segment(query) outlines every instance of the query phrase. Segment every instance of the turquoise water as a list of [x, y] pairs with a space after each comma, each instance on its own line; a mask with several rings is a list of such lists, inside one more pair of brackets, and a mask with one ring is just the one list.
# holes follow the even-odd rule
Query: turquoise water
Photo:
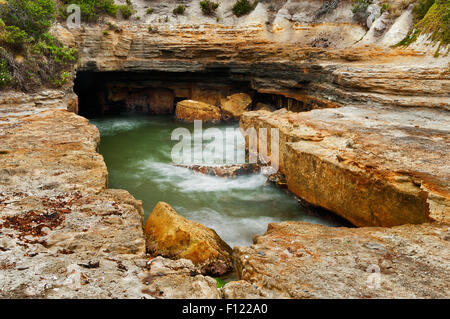
[[[231, 179], [197, 174], [186, 168], [178, 167], [172, 162], [171, 153], [173, 146], [179, 142], [171, 140], [172, 131], [183, 126], [193, 133], [193, 125], [177, 122], [171, 117], [165, 117], [141, 115], [123, 115], [116, 117], [108, 117], [91, 120], [99, 129], [101, 133], [100, 153], [104, 156], [109, 171], [109, 187], [127, 190], [138, 199], [143, 201], [146, 217], [151, 213], [158, 201], [168, 202], [179, 214], [214, 229], [230, 246], [241, 245], [251, 245], [254, 234], [262, 234], [266, 231], [268, 223], [286, 221], [305, 221], [333, 226], [338, 226], [337, 222], [309, 214], [301, 208], [294, 196], [266, 182], [266, 176], [260, 173]], [[202, 148], [197, 148], [193, 153], [197, 154], [203, 149], [204, 159], [209, 160], [218, 155], [212, 151], [212, 142], [205, 142]], [[243, 147], [228, 140], [224, 148], [227, 152], [243, 152]], [[239, 126], [227, 124], [215, 126], [223, 132]]]

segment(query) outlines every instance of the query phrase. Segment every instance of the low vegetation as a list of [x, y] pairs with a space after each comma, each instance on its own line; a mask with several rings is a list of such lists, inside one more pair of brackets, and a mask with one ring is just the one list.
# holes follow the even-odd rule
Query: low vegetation
[[220, 4], [209, 0], [203, 0], [201, 1], [200, 2], [200, 7], [204, 15], [211, 16], [215, 15], [217, 8], [218, 10], [219, 5]]
[[[67, 6], [71, 4], [75, 4], [79, 6], [81, 10], [81, 17], [82, 21], [87, 22], [95, 22], [102, 15], [106, 14], [115, 17], [120, 7], [114, 3], [114, 0], [60, 0], [58, 8], [60, 18], [66, 19], [69, 14], [67, 12]], [[129, 6], [132, 4], [128, 4], [125, 6]]]
[[179, 5], [173, 10], [173, 14], [178, 15], [183, 15], [186, 9], [187, 8], [183, 5]]
[[438, 47], [435, 56], [439, 56], [439, 52], [442, 47], [449, 49], [448, 47], [450, 40], [450, 0], [419, 0], [413, 9], [414, 19], [414, 27], [406, 37], [396, 45], [399, 46], [406, 46], [416, 41], [420, 34], [427, 34], [429, 39], [434, 43], [438, 43]]
[[70, 79], [70, 71], [78, 55], [76, 49], [65, 47], [52, 37], [48, 32], [56, 17], [56, 6], [54, 0], [10, 0], [6, 2], [0, 2], [0, 88], [10, 87], [26, 91], [32, 90], [44, 86], [61, 86]]
[[58, 8], [58, 12], [59, 18], [64, 19], [68, 17], [67, 7], [72, 4], [75, 4], [79, 6], [81, 11], [81, 20], [84, 22], [96, 22], [101, 16], [106, 15], [113, 17], [116, 17], [118, 13], [125, 19], [129, 19], [135, 12], [132, 4], [130, 0], [127, 0], [125, 5], [119, 5], [115, 4], [114, 0], [60, 0], [56, 1]]
[[125, 5], [121, 5], [117, 6], [118, 10], [123, 18], [125, 19], [129, 19], [135, 12], [131, 3], [130, 2]]
[[254, 1], [252, 4], [249, 0], [238, 0], [234, 5], [232, 9], [233, 14], [238, 17], [240, 17], [248, 14], [255, 9], [258, 3], [258, 1]]
[[429, 9], [425, 15], [416, 25], [416, 29], [421, 31], [421, 33], [429, 35], [429, 39], [433, 42], [439, 43], [439, 45], [435, 55], [439, 55], [439, 51], [442, 46], [447, 48], [450, 42], [450, 0], [436, 0], [433, 4]]

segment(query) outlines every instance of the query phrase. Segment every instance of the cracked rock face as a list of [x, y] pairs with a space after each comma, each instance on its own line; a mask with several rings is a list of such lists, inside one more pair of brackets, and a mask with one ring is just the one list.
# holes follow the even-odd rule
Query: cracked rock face
[[448, 225], [425, 224], [421, 225], [408, 225], [391, 228], [331, 228], [299, 222], [286, 222], [277, 224], [270, 224], [267, 233], [254, 239], [254, 244], [249, 247], [235, 247], [234, 252], [236, 266], [239, 277], [242, 281], [227, 284], [224, 290], [226, 296], [247, 296], [251, 298], [271, 297], [276, 298], [449, 298], [449, 262], [447, 257], [450, 252], [450, 246], [448, 240]]

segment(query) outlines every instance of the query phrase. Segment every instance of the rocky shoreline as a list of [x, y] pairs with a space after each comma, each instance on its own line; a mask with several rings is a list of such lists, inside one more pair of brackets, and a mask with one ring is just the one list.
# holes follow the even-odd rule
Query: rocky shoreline
[[[150, 114], [174, 113], [174, 102], [178, 99], [199, 101], [203, 106], [192, 115], [192, 102], [178, 115], [182, 119], [191, 121], [199, 116], [215, 121], [240, 118], [241, 127], [280, 128], [281, 173], [286, 177], [286, 188], [307, 202], [334, 212], [360, 228], [331, 228], [299, 222], [270, 224], [265, 235], [256, 236], [252, 246], [230, 248], [212, 231], [178, 217], [167, 206], [164, 213], [158, 210], [145, 228], [142, 204], [126, 191], [108, 189], [108, 172], [103, 158], [98, 152], [99, 130], [78, 114], [78, 99], [70, 82], [62, 90], [44, 90], [35, 94], [2, 91], [0, 97], [0, 298], [449, 298], [450, 238], [450, 173], [449, 169], [450, 108], [448, 56], [433, 58], [420, 44], [413, 49], [391, 48], [393, 34], [386, 33], [382, 39], [375, 39], [360, 26], [351, 22], [351, 4], [346, 2], [332, 17], [304, 24], [283, 18], [289, 14], [281, 9], [268, 25], [261, 6], [242, 25], [192, 24], [160, 24], [154, 28], [136, 23], [112, 22], [86, 26], [72, 32], [58, 24], [51, 30], [64, 44], [80, 48], [80, 59], [75, 71], [93, 76], [103, 72], [114, 79], [95, 94], [101, 108], [111, 101], [123, 103], [134, 110], [145, 106]], [[181, 80], [171, 85], [165, 78], [148, 89], [145, 102], [135, 98], [145, 85], [142, 74], [180, 76]], [[219, 289], [213, 276], [230, 271], [234, 267], [240, 280], [231, 282]], [[248, 93], [263, 95], [274, 99], [273, 108], [259, 104], [260, 111], [245, 112], [255, 108]], [[205, 90], [187, 77], [199, 73], [209, 85]], [[131, 74], [130, 88], [121, 78], [122, 73]], [[322, 45], [315, 45], [324, 32], [330, 35]], [[160, 226], [158, 218], [169, 220], [168, 230]], [[178, 238], [163, 237], [178, 227]], [[207, 174], [228, 175], [221, 171], [206, 169]], [[241, 108], [233, 108], [233, 100], [240, 100]], [[149, 100], [155, 102], [155, 110], [148, 109]], [[304, 40], [301, 46], [290, 38]], [[185, 229], [196, 227], [191, 234]]]

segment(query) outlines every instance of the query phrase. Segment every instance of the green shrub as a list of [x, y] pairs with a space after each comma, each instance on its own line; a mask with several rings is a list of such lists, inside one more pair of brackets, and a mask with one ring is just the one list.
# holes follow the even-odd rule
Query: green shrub
[[219, 289], [224, 287], [226, 284], [226, 283], [223, 279], [219, 278], [215, 278], [216, 280], [217, 289], [218, 287]]
[[253, 10], [255, 9], [258, 3], [258, 1], [254, 1], [252, 5], [249, 0], [238, 0], [234, 5], [232, 9], [232, 13], [233, 12], [235, 16], [240, 17], [248, 14]]
[[15, 26], [5, 26], [0, 34], [0, 43], [15, 50], [20, 50], [23, 48], [24, 44], [30, 41], [29, 38], [28, 34], [23, 30]]
[[74, 48], [69, 48], [59, 45], [53, 38], [49, 33], [43, 34], [44, 44], [44, 49], [48, 55], [52, 56], [54, 61], [59, 64], [67, 64], [76, 61], [78, 54], [77, 50]]
[[0, 6], [0, 17], [6, 25], [15, 26], [23, 30], [29, 35], [35, 37], [39, 37], [39, 35], [47, 30], [53, 23], [55, 16], [55, 4], [53, 0], [9, 0], [4, 4]]
[[214, 15], [215, 13], [215, 12], [219, 6], [219, 3], [216, 3], [209, 0], [203, 0], [201, 1], [200, 2], [200, 6], [203, 13], [203, 14], [208, 15]]
[[355, 14], [359, 12], [366, 12], [367, 9], [370, 4], [370, 1], [368, 0], [354, 0], [353, 3], [352, 12]]
[[12, 77], [8, 69], [8, 66], [6, 60], [2, 59], [0, 59], [0, 87], [4, 87], [8, 85], [12, 82]]
[[419, 0], [415, 6], [413, 8], [413, 12], [415, 21], [417, 22], [424, 18], [431, 6], [434, 4], [435, 0]]
[[68, 5], [75, 4], [79, 6], [81, 11], [81, 17], [82, 21], [89, 22], [95, 22], [101, 14], [106, 14], [112, 16], [116, 16], [117, 12], [119, 8], [114, 2], [114, 0], [60, 0], [65, 5], [60, 8], [60, 16], [65, 19], [68, 15], [66, 10]]
[[153, 14], [154, 10], [153, 8], [149, 8], [146, 10], [146, 14], [149, 15]]
[[367, 9], [370, 4], [370, 0], [353, 0], [353, 5], [352, 9], [353, 15], [353, 19], [360, 24], [364, 26], [368, 25], [367, 24], [367, 20], [368, 16]]
[[181, 5], [177, 6], [173, 11], [173, 14], [178, 15], [183, 15], [186, 9], [187, 8], [183, 5]]
[[[55, 19], [55, 2], [51, 0], [9, 0], [0, 4], [0, 43], [4, 47], [0, 47], [0, 69], [1, 87], [9, 86], [26, 91], [32, 91], [49, 84], [61, 85], [67, 81], [72, 64], [77, 60], [78, 54], [76, 49], [65, 47], [58, 41], [54, 39], [47, 33]], [[18, 49], [23, 57], [20, 61], [15, 59]], [[59, 78], [55, 80], [51, 78], [51, 74], [60, 74]], [[102, 0], [104, 5], [108, 0]]]
[[400, 42], [395, 45], [396, 47], [403, 46], [407, 46], [414, 42], [417, 38], [420, 32], [420, 30], [419, 29], [415, 29], [413, 32], [405, 36]]
[[118, 9], [124, 19], [128, 19], [134, 14], [134, 10], [132, 6], [128, 4], [126, 5], [120, 5], [119, 4]]
[[69, 72], [65, 71], [61, 71], [60, 78], [51, 80], [51, 81], [55, 86], [60, 87], [61, 87], [69, 80], [71, 76]]

